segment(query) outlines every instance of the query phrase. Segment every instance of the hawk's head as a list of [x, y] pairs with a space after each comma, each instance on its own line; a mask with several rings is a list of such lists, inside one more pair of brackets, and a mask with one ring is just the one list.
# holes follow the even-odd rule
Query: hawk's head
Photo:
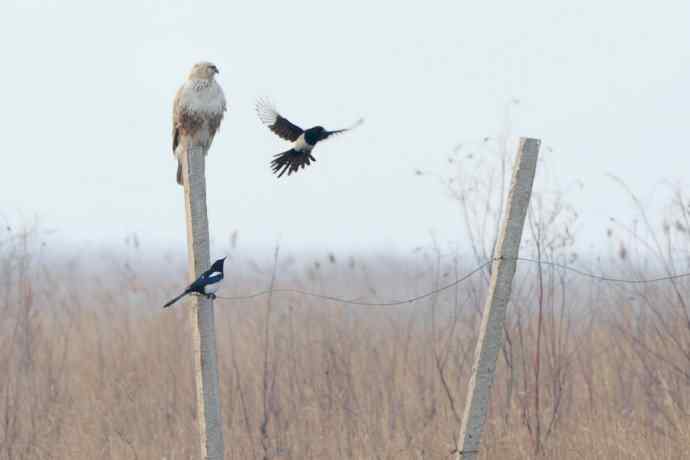
[[198, 80], [198, 79], [211, 80], [215, 75], [219, 73], [218, 68], [213, 64], [209, 62], [201, 62], [194, 65], [191, 70], [188, 78]]

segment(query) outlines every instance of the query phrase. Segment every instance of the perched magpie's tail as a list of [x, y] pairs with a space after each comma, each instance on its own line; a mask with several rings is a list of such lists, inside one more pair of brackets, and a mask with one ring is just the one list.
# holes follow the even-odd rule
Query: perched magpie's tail
[[178, 165], [177, 169], [176, 180], [179, 185], [183, 185], [182, 174], [182, 166], [180, 161], [178, 159]]
[[274, 156], [274, 160], [272, 160], [271, 165], [273, 171], [278, 177], [282, 177], [286, 171], [289, 175], [308, 165], [310, 165], [312, 161], [317, 161], [311, 154], [311, 152], [305, 151], [300, 151], [293, 149], [289, 150], [281, 153]]
[[163, 304], [163, 308], [166, 308], [174, 304], [175, 303], [190, 292], [190, 291], [187, 290], [183, 292], [183, 293], [176, 297], [171, 300], [164, 305]]

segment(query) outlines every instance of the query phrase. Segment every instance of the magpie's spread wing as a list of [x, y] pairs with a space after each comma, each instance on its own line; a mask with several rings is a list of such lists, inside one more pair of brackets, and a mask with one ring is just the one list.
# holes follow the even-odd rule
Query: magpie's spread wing
[[275, 134], [284, 139], [292, 142], [296, 141], [303, 132], [301, 128], [295, 125], [279, 114], [271, 103], [265, 100], [260, 100], [257, 102], [256, 109], [257, 113], [261, 121], [269, 127]]
[[324, 131], [323, 135], [322, 135], [320, 140], [324, 140], [330, 137], [330, 136], [339, 134], [344, 133], [353, 129], [354, 129], [362, 124], [363, 124], [364, 120], [365, 119], [361, 118], [351, 126], [350, 127], [338, 130], [330, 131]]

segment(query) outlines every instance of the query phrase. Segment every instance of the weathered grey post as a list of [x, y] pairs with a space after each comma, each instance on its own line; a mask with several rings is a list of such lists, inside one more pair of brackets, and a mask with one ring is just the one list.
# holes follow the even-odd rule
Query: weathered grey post
[[[201, 458], [205, 460], [224, 460], [223, 424], [220, 409], [219, 387], [213, 301], [200, 296], [190, 296], [192, 307], [189, 311], [191, 320], [196, 390], [197, 420], [199, 426]], [[190, 281], [194, 280], [210, 266], [209, 235], [206, 196], [205, 165], [206, 147], [193, 139], [185, 139], [186, 147], [182, 153], [182, 165], [187, 227], [188, 261]]]
[[536, 168], [540, 143], [539, 139], [521, 138], [520, 145], [514, 167], [511, 187], [508, 198], [507, 206], [498, 238], [490, 283], [475, 351], [473, 371], [469, 384], [458, 443], [458, 460], [477, 459], [482, 430], [487, 414], [498, 354], [503, 342], [503, 329], [507, 306], [509, 299], [525, 220], [529, 204]]

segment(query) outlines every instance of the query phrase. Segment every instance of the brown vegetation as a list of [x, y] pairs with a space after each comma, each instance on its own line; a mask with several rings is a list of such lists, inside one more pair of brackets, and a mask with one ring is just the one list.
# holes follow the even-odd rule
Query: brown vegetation
[[[391, 308], [355, 307], [282, 293], [240, 302], [217, 300], [219, 360], [227, 459], [436, 459], [451, 458], [457, 436], [488, 273], [482, 272], [455, 288], [415, 304]], [[183, 264], [164, 259], [153, 260], [132, 240], [119, 256], [57, 257], [40, 244], [40, 233], [8, 230], [0, 246], [0, 459], [197, 459], [194, 397], [187, 304], [164, 311], [159, 306], [179, 288]], [[626, 285], [583, 278], [562, 268], [521, 262], [515, 285], [480, 458], [659, 459], [688, 457], [690, 440], [690, 279], [679, 279], [652, 284]], [[471, 225], [471, 256], [433, 247], [405, 257], [352, 258], [330, 253], [306, 264], [279, 257], [273, 266], [234, 261], [227, 268], [228, 281], [221, 295], [232, 296], [267, 288], [275, 272], [275, 287], [294, 287], [346, 297], [386, 300], [418, 295], [461, 276], [491, 254], [491, 236], [500, 207], [478, 183], [462, 182], [474, 191], [451, 189]], [[660, 230], [643, 214], [635, 227], [616, 224], [609, 231], [612, 257], [588, 262], [577, 259], [572, 229], [577, 216], [558, 196], [538, 195], [533, 203], [522, 255], [633, 279], [686, 271], [690, 208], [680, 192]], [[468, 192], [487, 197], [485, 202], [468, 199]]]

